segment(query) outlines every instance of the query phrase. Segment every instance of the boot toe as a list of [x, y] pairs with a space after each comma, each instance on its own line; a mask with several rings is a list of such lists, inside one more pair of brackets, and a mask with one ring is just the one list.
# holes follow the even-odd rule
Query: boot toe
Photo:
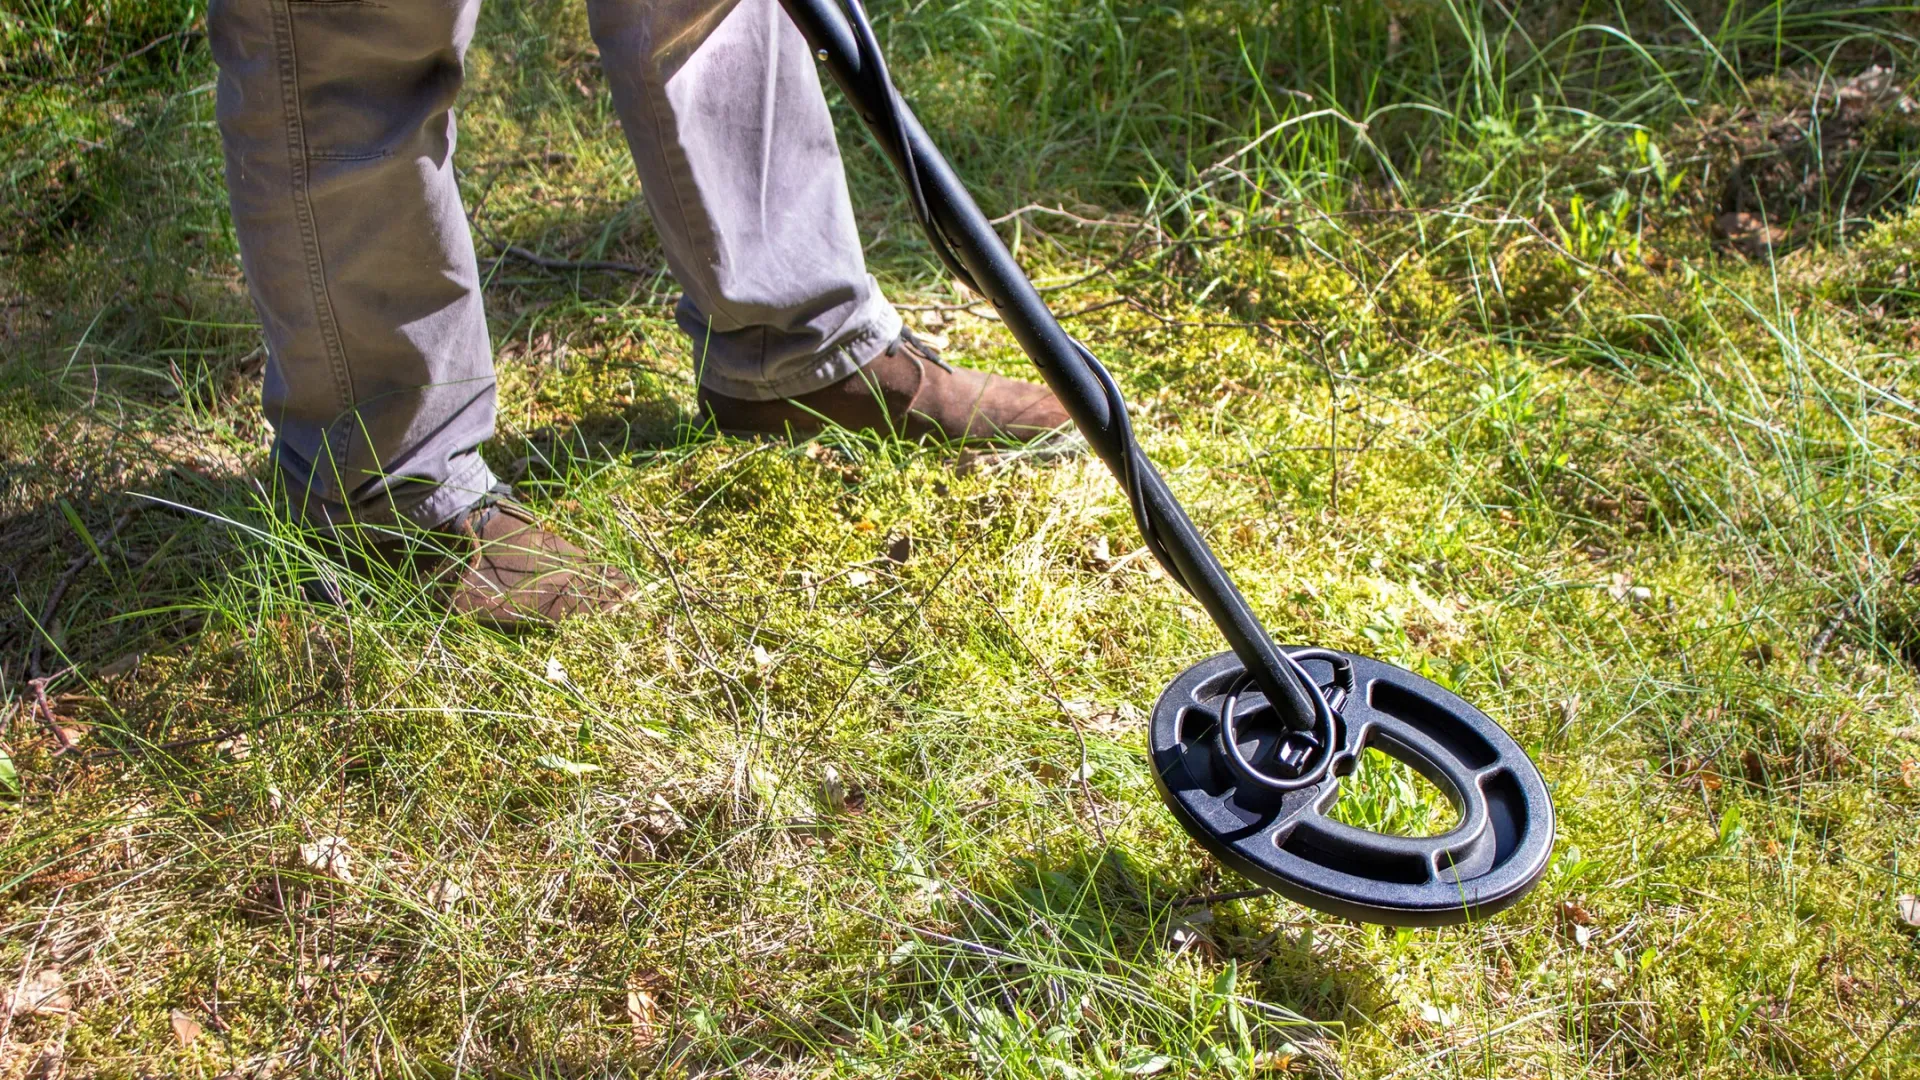
[[951, 441], [1022, 443], [1049, 436], [1069, 426], [1069, 416], [1047, 386], [947, 364], [934, 350], [906, 331], [893, 345], [861, 370], [827, 387], [797, 397], [763, 402], [742, 401], [703, 387], [699, 400], [703, 417], [726, 433], [802, 437], [816, 433], [828, 422], [853, 430], [869, 430], [916, 439], [931, 436]]
[[912, 405], [914, 417], [923, 431], [956, 441], [976, 442], [1025, 443], [1044, 437], [1070, 423], [1068, 415], [1047, 386], [969, 369], [957, 368], [950, 371], [929, 371], [927, 381]]
[[1044, 385], [991, 375], [987, 392], [982, 402], [981, 416], [993, 429], [978, 434], [989, 437], [1009, 438], [1025, 442], [1063, 430], [1070, 424], [1070, 417], [1049, 388]]
[[566, 618], [614, 610], [632, 596], [633, 584], [616, 569], [598, 562], [582, 549], [540, 525], [517, 505], [500, 504], [483, 520], [468, 527], [474, 548], [459, 570], [448, 601], [451, 610], [499, 629], [516, 630], [547, 626]]

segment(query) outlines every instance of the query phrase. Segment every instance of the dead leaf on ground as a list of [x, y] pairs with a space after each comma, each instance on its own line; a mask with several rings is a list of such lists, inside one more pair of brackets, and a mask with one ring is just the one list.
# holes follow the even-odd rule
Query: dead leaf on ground
[[443, 878], [429, 890], [426, 898], [429, 905], [440, 912], [449, 912], [465, 894], [465, 890], [461, 885], [450, 878]]
[[1204, 928], [1215, 921], [1211, 910], [1201, 907], [1191, 911], [1169, 929], [1169, 943], [1175, 954], [1191, 950], [1210, 960], [1219, 960], [1219, 947]]
[[136, 651], [124, 655], [102, 666], [97, 672], [98, 676], [110, 679], [135, 672], [146, 654], [140, 651]]
[[535, 764], [539, 767], [578, 777], [601, 771], [601, 766], [593, 763], [575, 761], [558, 754], [543, 754], [535, 759]]
[[174, 1035], [182, 1047], [190, 1047], [201, 1034], [203, 1029], [201, 1024], [181, 1009], [175, 1008], [170, 1013], [170, 1025]]
[[914, 549], [914, 541], [910, 535], [899, 535], [889, 541], [885, 553], [888, 560], [896, 564], [904, 564], [911, 559]]
[[657, 1000], [651, 992], [642, 987], [634, 987], [627, 992], [626, 1007], [634, 1043], [647, 1047], [657, 1040], [659, 1029], [659, 1010]]
[[351, 865], [351, 849], [347, 841], [339, 837], [320, 837], [311, 843], [300, 845], [299, 854], [302, 864], [311, 871], [350, 884], [354, 881]]
[[249, 922], [262, 923], [278, 921], [287, 915], [289, 911], [298, 908], [303, 900], [305, 892], [293, 883], [283, 879], [277, 871], [260, 877], [247, 886], [236, 903], [236, 911]]
[[847, 808], [847, 788], [837, 769], [830, 764], [823, 766], [821, 776], [821, 791], [822, 803], [829, 813], [838, 814], [845, 812]]
[[858, 781], [845, 779], [834, 766], [829, 764], [821, 768], [821, 803], [832, 814], [859, 814], [865, 809], [866, 795]]
[[1611, 577], [1607, 591], [1614, 600], [1632, 604], [1642, 604], [1652, 599], [1652, 592], [1648, 587], [1634, 585], [1632, 576], [1622, 573], [1615, 573]]
[[40, 1014], [63, 1014], [71, 1010], [73, 1003], [59, 965], [50, 965], [18, 983], [7, 1001], [7, 1012], [13, 1016], [22, 1016]]
[[1116, 561], [1111, 552], [1110, 542], [1105, 535], [1095, 537], [1084, 546], [1085, 560], [1090, 569], [1103, 572], [1111, 569]]
[[1005, 456], [995, 451], [979, 450], [967, 450], [960, 453], [955, 461], [954, 470], [957, 475], [966, 476], [978, 472], [993, 471], [1004, 463]]
[[757, 676], [765, 677], [776, 665], [779, 658], [757, 642], [752, 646], [751, 653]]
[[1570, 899], [1562, 902], [1559, 908], [1560, 918], [1578, 947], [1585, 949], [1594, 935], [1597, 917], [1577, 899]]
[[1139, 728], [1142, 717], [1138, 709], [1129, 702], [1123, 702], [1111, 707], [1087, 699], [1066, 699], [1060, 703], [1067, 717], [1072, 721], [1088, 730], [1112, 736], [1129, 734]]
[[1896, 899], [1897, 911], [1902, 922], [1910, 927], [1920, 928], [1920, 896], [1909, 894], [1903, 894]]
[[1787, 240], [1788, 235], [1785, 230], [1769, 224], [1761, 215], [1749, 212], [1723, 213], [1713, 221], [1713, 231], [1716, 238], [1744, 255], [1751, 257], [1762, 257]]
[[637, 797], [630, 802], [614, 838], [612, 851], [621, 862], [638, 862], [662, 857], [673, 840], [686, 830], [688, 823], [671, 802], [656, 791], [643, 797]]
[[657, 791], [647, 797], [645, 809], [638, 815], [638, 821], [651, 835], [662, 838], [670, 837], [686, 829], [688, 823], [673, 804]]
[[1250, 1072], [1257, 1074], [1272, 1073], [1285, 1073], [1293, 1071], [1296, 1060], [1296, 1054], [1278, 1051], [1262, 1051], [1254, 1056], [1250, 1064]]

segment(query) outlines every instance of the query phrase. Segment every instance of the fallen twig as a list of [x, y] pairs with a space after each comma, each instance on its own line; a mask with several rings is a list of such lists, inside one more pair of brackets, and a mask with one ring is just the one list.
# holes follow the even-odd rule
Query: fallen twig
[[32, 709], [42, 721], [56, 744], [55, 757], [59, 756], [75, 749], [76, 744], [63, 728], [59, 724], [45, 693], [46, 685], [51, 680], [47, 677], [36, 677], [29, 680], [27, 685], [33, 696]]
[[1174, 907], [1205, 906], [1220, 903], [1263, 897], [1271, 894], [1272, 890], [1265, 887], [1258, 887], [1248, 889], [1204, 894], [1196, 896], [1177, 899], [1171, 902]]
[[1853, 620], [1857, 599], [1847, 602], [1831, 617], [1822, 626], [1810, 643], [1805, 662], [1806, 666], [1810, 671], [1816, 668], [1821, 657], [1831, 643], [1840, 628]]
[[1150, 220], [1098, 219], [1085, 217], [1058, 207], [1049, 207], [1034, 202], [989, 220], [993, 224], [1001, 224], [1030, 213], [1039, 213], [1064, 218], [1076, 224], [1089, 227], [1148, 228], [1160, 233], [1158, 225]]
[[632, 274], [638, 276], [647, 276], [656, 272], [629, 262], [609, 260], [565, 260], [543, 256], [519, 245], [500, 245], [495, 243], [499, 256], [488, 272], [489, 276], [509, 257], [546, 270], [568, 272], [600, 272]]
[[[1837, 611], [1825, 621], [1810, 643], [1805, 662], [1810, 671], [1816, 667], [1817, 663], [1841, 628], [1857, 620], [1862, 606], [1866, 599], [1864, 587], [1843, 603]], [[1916, 564], [1897, 579], [1902, 583], [1909, 585], [1920, 584], [1920, 564]]]
[[40, 614], [38, 624], [39, 634], [29, 654], [29, 677], [38, 680], [43, 676], [42, 662], [45, 644], [51, 634], [52, 621], [66, 593], [85, 569], [95, 561], [96, 554], [113, 541], [124, 526], [144, 507], [137, 505], [120, 512], [99, 544], [90, 544], [72, 559], [50, 592]]

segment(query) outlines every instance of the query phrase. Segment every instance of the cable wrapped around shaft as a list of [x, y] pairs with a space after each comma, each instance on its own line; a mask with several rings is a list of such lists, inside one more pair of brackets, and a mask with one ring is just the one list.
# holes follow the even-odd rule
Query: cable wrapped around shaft
[[[907, 132], [901, 100], [891, 80], [883, 54], [861, 0], [843, 0], [859, 51], [860, 68], [874, 80], [873, 101], [882, 112], [873, 127], [879, 138], [891, 133], [889, 155], [899, 166], [907, 185], [911, 210], [940, 262], [953, 276], [978, 295], [986, 295], [959, 256], [930, 209]], [[1118, 478], [1128, 498], [1130, 509], [1147, 547], [1170, 577], [1190, 595], [1195, 591], [1161, 538], [1159, 525], [1147, 499], [1144, 484], [1146, 460], [1133, 431], [1124, 398], [1114, 377], [1084, 343], [1072, 337], [1072, 343], [1103, 391], [1119, 446]]]
[[1141, 449], [1116, 380], [1092, 352], [1060, 326], [931, 142], [894, 86], [862, 0], [781, 0], [906, 183], [911, 210], [943, 266], [960, 282], [992, 303], [1121, 485], [1147, 548], [1180, 588], [1200, 602], [1244, 664], [1247, 684], [1257, 685], [1286, 727], [1324, 742], [1336, 728], [1336, 716], [1305, 669], [1275, 644]]

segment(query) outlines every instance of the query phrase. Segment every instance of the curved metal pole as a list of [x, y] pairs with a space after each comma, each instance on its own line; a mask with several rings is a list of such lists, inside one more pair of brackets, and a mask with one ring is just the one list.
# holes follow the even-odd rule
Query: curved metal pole
[[[882, 121], [892, 89], [877, 72], [863, 69], [858, 41], [838, 0], [781, 0], [783, 7], [895, 165], [918, 184], [931, 215], [978, 286], [1074, 420], [1086, 440], [1118, 478], [1127, 475], [1129, 447], [1121, 436], [1103, 387], [959, 179], [903, 101], [896, 106], [910, 160], [903, 156], [892, 131]], [[1326, 708], [1313, 684], [1295, 673], [1156, 470], [1136, 453], [1131, 466], [1145, 493], [1145, 509], [1177, 573], [1210, 616], [1254, 682], [1289, 727], [1305, 732], [1315, 727], [1316, 707]]]

